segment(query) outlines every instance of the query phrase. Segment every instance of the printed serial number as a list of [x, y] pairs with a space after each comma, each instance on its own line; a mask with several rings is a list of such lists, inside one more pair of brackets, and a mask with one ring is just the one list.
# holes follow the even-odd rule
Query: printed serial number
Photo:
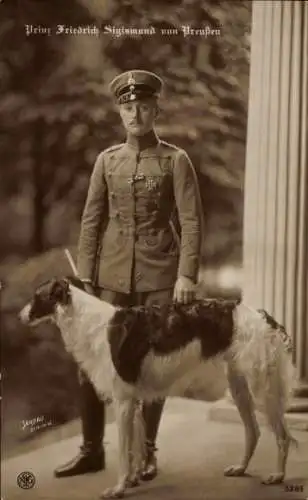
[[288, 492], [302, 492], [304, 491], [304, 487], [303, 485], [299, 485], [295, 484], [296, 485], [290, 484], [292, 485], [285, 485], [285, 491]]

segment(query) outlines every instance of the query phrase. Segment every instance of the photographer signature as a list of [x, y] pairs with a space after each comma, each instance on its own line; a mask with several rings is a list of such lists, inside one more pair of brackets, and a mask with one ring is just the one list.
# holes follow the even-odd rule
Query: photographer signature
[[21, 421], [21, 427], [22, 431], [30, 431], [31, 433], [42, 429], [48, 427], [52, 426], [52, 421], [50, 420], [46, 420], [45, 416], [38, 416], [31, 419], [26, 419]]

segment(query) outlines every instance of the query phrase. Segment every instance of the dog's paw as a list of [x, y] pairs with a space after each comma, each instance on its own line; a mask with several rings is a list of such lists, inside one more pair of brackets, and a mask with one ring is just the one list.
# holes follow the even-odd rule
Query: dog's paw
[[117, 486], [104, 490], [100, 496], [101, 499], [114, 498], [123, 498], [124, 496], [125, 491], [125, 487], [122, 486], [124, 485], [117, 485]]
[[246, 469], [244, 466], [240, 465], [234, 465], [228, 467], [224, 470], [224, 474], [225, 476], [234, 477], [241, 476], [245, 475], [245, 471]]
[[129, 478], [126, 481], [126, 487], [128, 488], [132, 488], [136, 487], [140, 485], [139, 477], [136, 474], [136, 476]]
[[262, 484], [268, 485], [272, 485], [281, 484], [284, 480], [284, 474], [282, 473], [272, 473], [274, 474], [269, 474], [271, 475], [261, 480]]

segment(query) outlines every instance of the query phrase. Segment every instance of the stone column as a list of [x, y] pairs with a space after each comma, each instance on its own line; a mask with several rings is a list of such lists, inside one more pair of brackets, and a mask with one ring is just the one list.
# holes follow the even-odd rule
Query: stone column
[[308, 2], [276, 0], [272, 1], [254, 1], [252, 19], [250, 84], [246, 160], [244, 219], [244, 266], [243, 299], [251, 305], [264, 308], [284, 325], [293, 338], [295, 348], [294, 359], [300, 380], [297, 394], [308, 397], [308, 154]]

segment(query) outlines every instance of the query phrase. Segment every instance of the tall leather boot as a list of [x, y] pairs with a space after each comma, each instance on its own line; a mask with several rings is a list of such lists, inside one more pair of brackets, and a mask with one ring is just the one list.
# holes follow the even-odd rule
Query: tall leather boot
[[143, 407], [143, 416], [145, 423], [146, 445], [146, 455], [143, 467], [141, 474], [141, 479], [145, 481], [151, 480], [157, 476], [157, 459], [155, 453], [157, 451], [156, 444], [156, 439], [160, 422], [165, 400], [161, 400], [149, 404], [144, 402]]
[[80, 373], [81, 418], [82, 424], [83, 444], [80, 449], [80, 453], [69, 462], [60, 467], [55, 470], [55, 476], [59, 478], [84, 474], [90, 472], [96, 472], [105, 468], [105, 457], [103, 443], [105, 420], [105, 404], [99, 399], [93, 386], [87, 377], [84, 373]]

